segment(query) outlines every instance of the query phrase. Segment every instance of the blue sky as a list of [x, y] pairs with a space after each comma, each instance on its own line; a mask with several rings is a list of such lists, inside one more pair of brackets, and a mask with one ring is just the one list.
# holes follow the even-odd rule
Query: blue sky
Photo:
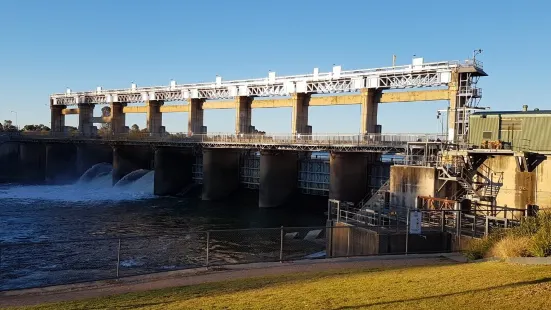
[[[119, 0], [72, 1], [68, 0], [0, 0], [0, 119], [16, 119], [12, 111], [17, 111], [19, 124], [38, 123], [49, 124], [49, 95], [69, 87], [74, 90], [92, 90], [99, 86], [106, 88], [124, 88], [135, 82], [140, 86], [167, 85], [172, 78], [179, 83], [213, 81], [217, 74], [227, 80], [264, 77], [270, 69], [280, 75], [310, 73], [315, 66], [328, 72], [333, 64], [343, 65], [343, 69], [371, 68], [391, 65], [393, 53], [399, 64], [409, 64], [413, 54], [424, 57], [425, 61], [462, 60], [469, 58], [476, 47], [485, 50], [480, 57], [489, 76], [479, 81], [484, 93], [481, 104], [496, 110], [520, 109], [524, 103], [532, 108], [551, 109], [551, 104], [546, 93], [551, 82], [547, 75], [551, 70], [551, 20], [548, 15], [551, 5], [544, 1], [381, 1], [353, 0], [341, 1], [212, 1], [159, 0], [155, 1]], [[447, 102], [387, 103], [380, 106], [379, 121], [385, 132], [435, 132], [441, 127], [436, 119], [436, 110], [446, 108]], [[355, 133], [360, 129], [360, 106], [310, 107], [310, 124], [315, 132]], [[291, 110], [287, 108], [254, 110], [252, 123], [259, 129], [269, 132], [291, 132]], [[205, 124], [210, 132], [234, 132], [235, 110], [207, 110], [205, 114]], [[164, 121], [167, 131], [184, 131], [187, 127], [187, 115], [183, 113], [165, 114]], [[127, 125], [145, 126], [145, 115], [132, 114], [127, 117]], [[76, 125], [78, 116], [67, 116], [67, 124]]]

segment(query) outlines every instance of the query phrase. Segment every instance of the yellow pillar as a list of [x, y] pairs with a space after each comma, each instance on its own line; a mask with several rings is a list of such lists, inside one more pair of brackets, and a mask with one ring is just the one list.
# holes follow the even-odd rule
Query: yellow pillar
[[251, 132], [252, 116], [252, 110], [251, 105], [252, 101], [252, 97], [244, 96], [238, 96], [235, 100], [236, 119], [235, 128], [236, 134], [242, 134], [240, 133], [246, 134]]
[[292, 103], [292, 131], [293, 135], [302, 134], [311, 134], [311, 129], [308, 124], [308, 111], [309, 103], [311, 95], [306, 93], [294, 93], [291, 95]]
[[204, 99], [199, 99], [195, 98], [193, 99], [189, 99], [188, 126], [188, 135], [195, 134], [202, 134], [206, 133], [204, 129], [204, 112], [203, 107]]
[[375, 133], [377, 132], [377, 122], [378, 106], [380, 98], [381, 91], [373, 88], [363, 88], [360, 93], [361, 99], [361, 120], [360, 131], [362, 134]]

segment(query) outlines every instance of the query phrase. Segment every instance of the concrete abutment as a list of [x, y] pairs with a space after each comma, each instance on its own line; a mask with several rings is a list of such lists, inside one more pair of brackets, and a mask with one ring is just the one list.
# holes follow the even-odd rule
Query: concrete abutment
[[154, 159], [155, 163], [154, 190], [154, 194], [162, 196], [167, 195], [175, 195], [182, 192], [185, 188], [187, 186], [193, 182], [192, 175], [192, 168], [195, 161], [193, 154], [188, 150], [184, 150], [173, 148], [158, 148], [155, 152]]
[[241, 151], [237, 149], [205, 148], [203, 151], [203, 179], [202, 200], [218, 200], [227, 197], [239, 188], [240, 180], [240, 159]]
[[262, 151], [260, 158], [260, 168], [259, 207], [264, 208], [273, 207], [277, 207], [287, 202], [297, 191], [298, 157], [298, 153], [290, 151]]

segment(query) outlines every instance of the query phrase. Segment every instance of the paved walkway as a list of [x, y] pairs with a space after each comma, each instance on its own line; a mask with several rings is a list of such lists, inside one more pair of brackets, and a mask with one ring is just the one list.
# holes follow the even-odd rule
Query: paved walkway
[[11, 306], [20, 306], [83, 299], [166, 288], [192, 285], [255, 277], [289, 274], [299, 272], [314, 272], [344, 269], [419, 266], [456, 263], [464, 261], [460, 255], [419, 255], [363, 257], [313, 260], [308, 260], [279, 263], [262, 263], [227, 266], [209, 270], [202, 268], [161, 273], [157, 274], [124, 278], [117, 281], [99, 281], [80, 284], [56, 286], [37, 289], [30, 289], [4, 292], [0, 292], [0, 307]]

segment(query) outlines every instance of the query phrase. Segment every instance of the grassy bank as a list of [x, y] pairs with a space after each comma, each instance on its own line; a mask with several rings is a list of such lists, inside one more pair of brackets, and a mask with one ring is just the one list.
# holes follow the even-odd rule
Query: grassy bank
[[551, 266], [522, 266], [503, 263], [485, 263], [403, 268], [383, 270], [352, 270], [336, 272], [308, 273], [224, 282], [138, 293], [134, 293], [111, 297], [25, 308], [22, 309], [364, 309], [532, 309], [551, 309]]

